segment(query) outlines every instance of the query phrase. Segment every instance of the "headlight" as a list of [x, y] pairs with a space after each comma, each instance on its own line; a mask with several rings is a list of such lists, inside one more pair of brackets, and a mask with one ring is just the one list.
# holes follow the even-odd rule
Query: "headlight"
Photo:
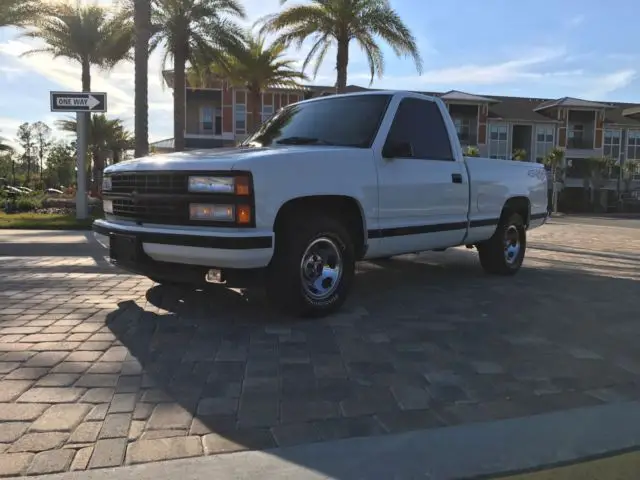
[[250, 195], [250, 187], [249, 178], [245, 176], [229, 177], [205, 176], [190, 176], [188, 188], [189, 192], [204, 193], [224, 193], [240, 195]]
[[103, 210], [105, 214], [113, 214], [113, 201], [111, 200], [103, 200]]
[[227, 221], [231, 222], [235, 221], [235, 209], [233, 205], [196, 204], [190, 204], [190, 220], [213, 221]]
[[104, 176], [102, 182], [102, 191], [110, 191], [112, 188], [112, 184], [111, 177], [108, 177]]
[[189, 178], [189, 191], [192, 192], [217, 193], [235, 193], [235, 179], [232, 177], [215, 177], [193, 176]]

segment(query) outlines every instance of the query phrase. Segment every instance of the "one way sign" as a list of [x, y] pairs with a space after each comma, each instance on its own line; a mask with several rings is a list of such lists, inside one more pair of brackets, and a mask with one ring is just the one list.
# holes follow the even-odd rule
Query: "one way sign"
[[107, 94], [103, 92], [50, 92], [51, 112], [107, 112]]

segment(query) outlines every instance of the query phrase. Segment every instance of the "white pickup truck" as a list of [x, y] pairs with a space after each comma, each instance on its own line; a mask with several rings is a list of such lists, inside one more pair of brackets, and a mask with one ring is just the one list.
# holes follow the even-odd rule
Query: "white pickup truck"
[[110, 166], [105, 171], [103, 190], [105, 219], [96, 220], [92, 227], [99, 241], [110, 249], [111, 261], [122, 268], [148, 277], [161, 284], [180, 284], [198, 288], [212, 282], [238, 288], [263, 285], [272, 304], [293, 315], [322, 316], [341, 307], [354, 281], [356, 261], [465, 245], [477, 247], [482, 268], [491, 274], [510, 275], [518, 271], [525, 255], [526, 231], [544, 224], [547, 217], [547, 177], [542, 164], [464, 157], [447, 107], [439, 99], [415, 93], [381, 91], [318, 98], [290, 105], [277, 112], [239, 147], [151, 156]]

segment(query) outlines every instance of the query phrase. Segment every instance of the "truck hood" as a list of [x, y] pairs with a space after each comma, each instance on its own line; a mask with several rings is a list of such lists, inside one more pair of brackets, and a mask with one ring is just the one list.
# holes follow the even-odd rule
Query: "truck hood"
[[304, 155], [312, 152], [316, 153], [320, 151], [325, 152], [330, 149], [333, 153], [338, 150], [353, 150], [353, 148], [324, 146], [277, 146], [275, 147], [255, 148], [251, 147], [245, 148], [220, 148], [204, 150], [196, 150], [149, 156], [123, 162], [107, 167], [104, 173], [111, 174], [119, 172], [144, 171], [182, 171], [215, 170], [250, 169], [252, 162], [262, 162], [273, 156], [280, 158], [291, 155]]

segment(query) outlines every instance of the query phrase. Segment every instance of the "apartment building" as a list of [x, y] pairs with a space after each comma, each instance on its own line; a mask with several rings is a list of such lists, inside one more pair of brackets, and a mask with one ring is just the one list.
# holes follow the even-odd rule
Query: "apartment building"
[[[587, 158], [604, 156], [612, 159], [619, 165], [626, 161], [640, 161], [640, 104], [600, 102], [569, 97], [554, 99], [477, 95], [453, 90], [448, 92], [422, 92], [429, 95], [439, 96], [446, 104], [454, 122], [462, 145], [478, 147], [480, 155], [498, 159], [510, 159], [516, 150], [524, 150], [527, 161], [540, 162], [555, 146], [565, 149], [566, 187], [583, 187]], [[210, 79], [206, 87], [198, 88], [187, 86], [185, 108], [185, 148], [212, 148], [233, 145], [245, 138], [253, 110], [250, 96], [246, 90], [232, 87], [222, 79]], [[274, 89], [262, 94], [261, 115], [263, 121], [280, 108], [303, 99], [332, 94], [335, 88], [326, 86], [308, 86], [302, 91]], [[603, 188], [613, 190], [617, 189], [618, 177], [616, 166]], [[156, 143], [156, 149], [171, 150], [172, 139]], [[173, 71], [164, 71], [164, 77], [168, 87], [173, 88]], [[363, 87], [349, 86], [349, 92], [366, 91]], [[633, 176], [640, 187], [640, 170]]]

